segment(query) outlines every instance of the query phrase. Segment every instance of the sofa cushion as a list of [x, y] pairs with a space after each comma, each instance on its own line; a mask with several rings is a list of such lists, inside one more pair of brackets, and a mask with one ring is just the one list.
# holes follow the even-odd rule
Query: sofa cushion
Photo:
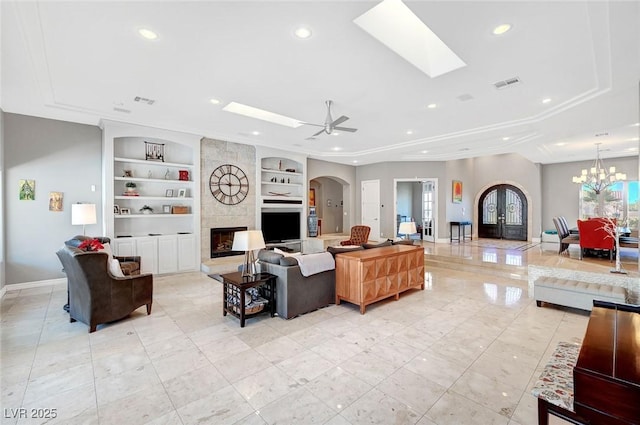
[[261, 249], [258, 254], [258, 260], [269, 263], [279, 265], [280, 263], [280, 259], [284, 257], [281, 253], [277, 253], [271, 250]]
[[285, 257], [279, 259], [279, 265], [284, 266], [297, 266], [298, 264], [298, 260], [297, 262], [296, 256], [285, 256]]
[[339, 253], [355, 251], [363, 250], [365, 249], [361, 246], [357, 245], [353, 246], [341, 246], [333, 247], [335, 246], [330, 246], [327, 248], [327, 252], [331, 253], [334, 258], [336, 256], [335, 255]]
[[369, 249], [387, 246], [391, 246], [392, 245], [392, 241], [390, 240], [386, 240], [386, 241], [378, 243], [366, 243], [362, 245], [364, 249]]

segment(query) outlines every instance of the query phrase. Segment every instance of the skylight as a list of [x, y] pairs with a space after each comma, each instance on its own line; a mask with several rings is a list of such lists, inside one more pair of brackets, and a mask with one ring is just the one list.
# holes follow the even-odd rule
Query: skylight
[[222, 109], [225, 111], [234, 113], [252, 118], [258, 119], [277, 124], [293, 128], [296, 128], [303, 125], [299, 120], [257, 108], [235, 102], [231, 102]]
[[400, 0], [385, 0], [355, 19], [353, 22], [386, 46], [429, 76], [434, 78], [467, 65]]

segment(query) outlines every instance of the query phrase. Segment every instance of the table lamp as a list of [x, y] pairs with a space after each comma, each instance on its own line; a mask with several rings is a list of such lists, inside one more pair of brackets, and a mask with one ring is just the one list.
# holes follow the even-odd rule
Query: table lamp
[[417, 233], [415, 222], [411, 221], [413, 222], [401, 222], [399, 226], [398, 233], [405, 236], [405, 239], [409, 239], [408, 235]]
[[94, 224], [97, 222], [96, 213], [96, 204], [84, 204], [78, 203], [76, 204], [72, 204], [72, 225], [83, 225], [83, 236], [86, 236], [85, 227], [88, 224]]
[[244, 262], [242, 268], [242, 277], [253, 277], [256, 273], [254, 250], [265, 248], [265, 244], [262, 232], [261, 230], [250, 230], [248, 231], [243, 231], [235, 232], [233, 241], [232, 250], [235, 251], [245, 251]]

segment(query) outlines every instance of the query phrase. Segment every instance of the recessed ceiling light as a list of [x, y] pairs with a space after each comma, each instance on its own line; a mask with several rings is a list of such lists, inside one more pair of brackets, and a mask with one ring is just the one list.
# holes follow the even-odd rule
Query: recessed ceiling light
[[430, 104], [429, 105], [428, 103], [427, 108], [432, 109], [433, 109], [437, 108], [437, 104], [433, 103]]
[[638, 126], [640, 126], [640, 122], [633, 124], [632, 126], [640, 127]]
[[492, 32], [495, 35], [501, 35], [507, 32], [512, 28], [511, 24], [505, 23], [503, 24], [501, 24], [495, 27]]
[[510, 137], [506, 136], [504, 137], [502, 137], [503, 142], [504, 141], [506, 141], [510, 140]]
[[259, 119], [269, 122], [293, 128], [301, 127], [302, 122], [293, 118], [288, 117], [268, 111], [242, 104], [235, 102], [231, 102], [222, 109], [225, 111], [234, 113], [252, 118]]
[[631, 147], [633, 148], [628, 148], [627, 151], [636, 151], [640, 148], [636, 147]]
[[334, 151], [340, 151], [343, 149], [340, 147], [332, 147], [331, 150]]
[[211, 104], [217, 105], [221, 103], [219, 99], [213, 98], [212, 98], [209, 100]]
[[424, 150], [420, 151], [421, 154], [425, 154], [428, 153], [428, 150]]
[[555, 146], [564, 146], [568, 143], [564, 142], [559, 142], [555, 144], [557, 145]]
[[408, 135], [412, 135], [413, 133], [413, 131], [411, 130], [407, 130], [406, 133]]
[[542, 101], [543, 105], [544, 104], [550, 103], [552, 99], [550, 98], [544, 98]]
[[312, 33], [311, 29], [305, 26], [299, 26], [301, 27], [297, 27], [294, 31], [294, 34], [297, 38], [302, 39], [307, 39], [311, 37]]
[[149, 29], [143, 28], [142, 28], [138, 30], [138, 33], [144, 38], [150, 40], [154, 40], [158, 38], [158, 34], [153, 31]]
[[353, 160], [352, 163], [356, 164], [357, 162], [358, 164], [358, 160]]
[[337, 132], [335, 130], [331, 132], [331, 135], [334, 136], [339, 136], [340, 134], [341, 133]]
[[258, 131], [252, 131], [252, 135], [256, 135], [254, 136], [260, 135], [260, 132]]

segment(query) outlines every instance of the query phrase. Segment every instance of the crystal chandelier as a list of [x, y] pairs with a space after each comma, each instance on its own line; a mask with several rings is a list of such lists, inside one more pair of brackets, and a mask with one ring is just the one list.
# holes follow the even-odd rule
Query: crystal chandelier
[[590, 169], [591, 170], [583, 169], [580, 176], [573, 176], [573, 183], [579, 183], [595, 192], [598, 196], [605, 189], [619, 181], [626, 180], [626, 174], [617, 172], [614, 166], [610, 167], [607, 169], [600, 158], [600, 143], [596, 143], [597, 150], [595, 162]]

